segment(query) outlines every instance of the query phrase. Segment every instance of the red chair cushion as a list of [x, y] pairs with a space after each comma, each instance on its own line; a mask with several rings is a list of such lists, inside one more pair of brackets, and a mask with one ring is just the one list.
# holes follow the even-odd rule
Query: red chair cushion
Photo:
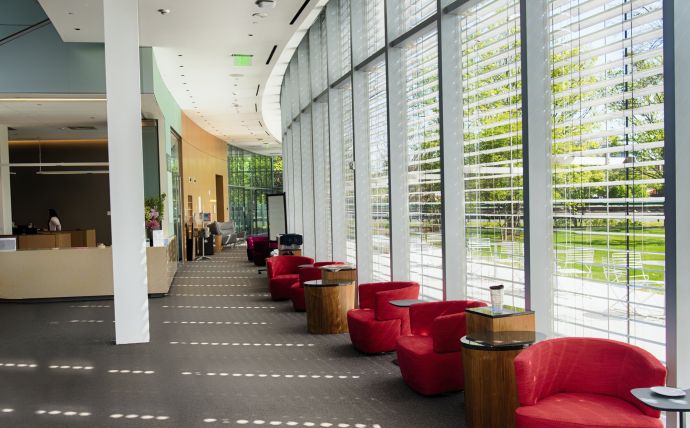
[[304, 294], [304, 289], [300, 283], [301, 282], [295, 282], [290, 289], [290, 298], [292, 302], [294, 310], [300, 312], [306, 311], [306, 306]]
[[523, 428], [659, 428], [663, 426], [660, 419], [643, 414], [637, 407], [621, 399], [606, 395], [583, 393], [560, 393], [548, 397], [540, 401], [536, 405], [517, 408], [516, 414], [516, 428]]
[[401, 320], [397, 319], [382, 321], [377, 321], [373, 310], [367, 309], [353, 309], [347, 312], [348, 327], [351, 340], [355, 348], [364, 353], [373, 353], [390, 352], [395, 350], [397, 337], [400, 335], [401, 324]]
[[271, 296], [272, 300], [286, 300], [290, 298], [290, 289], [293, 284], [299, 280], [299, 274], [287, 274], [273, 277], [269, 282], [269, 289]]
[[666, 369], [655, 357], [648, 352], [636, 346], [617, 341], [605, 339], [568, 337], [548, 340], [535, 344], [518, 355], [514, 361], [519, 402], [523, 406], [539, 405], [541, 401], [553, 395], [561, 393], [589, 394], [599, 396], [611, 396], [625, 401], [640, 412], [654, 418], [658, 418], [660, 413], [646, 406], [632, 396], [629, 390], [639, 387], [647, 387], [665, 384]]
[[414, 390], [423, 395], [434, 395], [446, 392], [464, 390], [464, 378], [461, 352], [436, 353], [433, 349], [433, 339], [429, 336], [400, 336], [397, 341], [397, 358], [403, 380]]

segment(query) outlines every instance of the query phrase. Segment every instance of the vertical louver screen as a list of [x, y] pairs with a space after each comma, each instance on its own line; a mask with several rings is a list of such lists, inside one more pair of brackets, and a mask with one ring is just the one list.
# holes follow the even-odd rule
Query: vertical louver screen
[[365, 19], [364, 28], [366, 32], [366, 57], [370, 56], [378, 50], [384, 47], [385, 41], [385, 25], [384, 0], [366, 0], [365, 7]]
[[342, 117], [340, 118], [342, 126], [342, 133], [344, 178], [345, 206], [346, 236], [346, 249], [347, 263], [356, 264], [356, 241], [357, 237], [356, 230], [355, 180], [354, 159], [353, 121], [352, 100], [352, 89], [350, 85], [338, 91], [341, 104]]
[[553, 198], [555, 270], [555, 327], [557, 334], [606, 337], [638, 344], [663, 359], [665, 355], [664, 262], [665, 255], [664, 216], [664, 123], [662, 0], [558, 0], [550, 2], [550, 51], [552, 60], [553, 160]]
[[403, 0], [400, 6], [402, 10], [403, 26], [403, 32], [412, 28], [436, 12], [436, 0]]
[[443, 299], [442, 280], [441, 190], [439, 116], [438, 55], [437, 36], [435, 31], [418, 37], [406, 47], [403, 54], [405, 86], [407, 136], [406, 140], [408, 207], [409, 212], [410, 280], [419, 282], [422, 286], [421, 296], [426, 299]]
[[488, 286], [501, 284], [506, 287], [507, 305], [524, 308], [524, 217], [522, 147], [520, 15], [518, 0], [488, 0], [479, 2], [466, 10], [459, 16], [463, 112], [462, 110], [464, 161], [465, 218], [467, 266], [467, 293], [469, 297], [488, 301]]
[[371, 215], [370, 222], [370, 231], [372, 242], [372, 265], [373, 279], [377, 281], [390, 281], [390, 235], [389, 202], [388, 153], [386, 78], [385, 62], [381, 62], [367, 73], [367, 98], [368, 104], [367, 131], [369, 143], [369, 170], [370, 204]]
[[339, 22], [340, 36], [339, 40], [340, 46], [340, 71], [339, 75], [341, 76], [348, 72], [351, 68], [351, 40], [350, 17], [350, 0], [340, 0], [339, 5]]

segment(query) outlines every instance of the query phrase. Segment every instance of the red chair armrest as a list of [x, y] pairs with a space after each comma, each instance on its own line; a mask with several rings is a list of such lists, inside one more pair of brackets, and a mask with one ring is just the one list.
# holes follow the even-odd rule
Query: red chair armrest
[[[377, 292], [392, 290], [405, 287], [414, 286], [419, 287], [419, 284], [414, 282], [383, 282], [381, 283], [367, 283], [359, 284], [358, 288], [359, 304], [360, 308], [365, 309], [374, 309], [375, 305], [375, 296]], [[416, 300], [417, 296], [414, 297]]]
[[487, 306], [483, 302], [468, 300], [463, 301], [452, 301], [430, 302], [415, 304], [410, 307], [410, 316], [411, 330], [412, 334], [417, 335], [427, 336], [431, 334], [431, 327], [434, 320], [438, 317], [444, 315], [448, 315], [456, 313], [464, 313], [465, 309], [472, 307]]
[[466, 315], [464, 312], [447, 315], [442, 315], [433, 320], [431, 327], [431, 334], [433, 341], [433, 346], [434, 352], [439, 353], [457, 352], [461, 350], [460, 338], [466, 335]]
[[419, 286], [411, 286], [392, 290], [380, 291], [375, 294], [375, 318], [380, 321], [395, 319], [401, 319], [408, 316], [408, 308], [401, 308], [390, 304], [389, 302], [393, 300], [416, 299], [419, 294]]

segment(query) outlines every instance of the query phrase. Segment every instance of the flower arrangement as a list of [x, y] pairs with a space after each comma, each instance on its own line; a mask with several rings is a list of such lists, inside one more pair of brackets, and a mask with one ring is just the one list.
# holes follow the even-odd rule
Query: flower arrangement
[[165, 202], [166, 194], [164, 193], [156, 197], [150, 197], [145, 199], [145, 208], [144, 212], [145, 218], [145, 226], [147, 230], [156, 230], [160, 229], [163, 221], [165, 208]]

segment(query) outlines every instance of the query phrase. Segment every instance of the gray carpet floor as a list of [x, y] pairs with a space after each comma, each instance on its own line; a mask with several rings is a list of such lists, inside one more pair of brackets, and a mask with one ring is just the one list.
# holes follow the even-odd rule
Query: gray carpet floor
[[206, 261], [186, 263], [178, 272], [169, 296], [150, 299], [151, 344], [115, 346], [112, 300], [69, 302], [0, 304], [0, 427], [147, 427], [282, 426], [319, 427], [464, 427], [462, 393], [429, 398], [420, 396], [403, 384], [398, 367], [392, 364], [393, 354], [366, 356], [352, 348], [348, 335], [308, 335], [305, 314], [293, 312], [290, 302], [271, 302], [267, 292], [266, 276], [246, 261], [245, 248], [228, 249]]

